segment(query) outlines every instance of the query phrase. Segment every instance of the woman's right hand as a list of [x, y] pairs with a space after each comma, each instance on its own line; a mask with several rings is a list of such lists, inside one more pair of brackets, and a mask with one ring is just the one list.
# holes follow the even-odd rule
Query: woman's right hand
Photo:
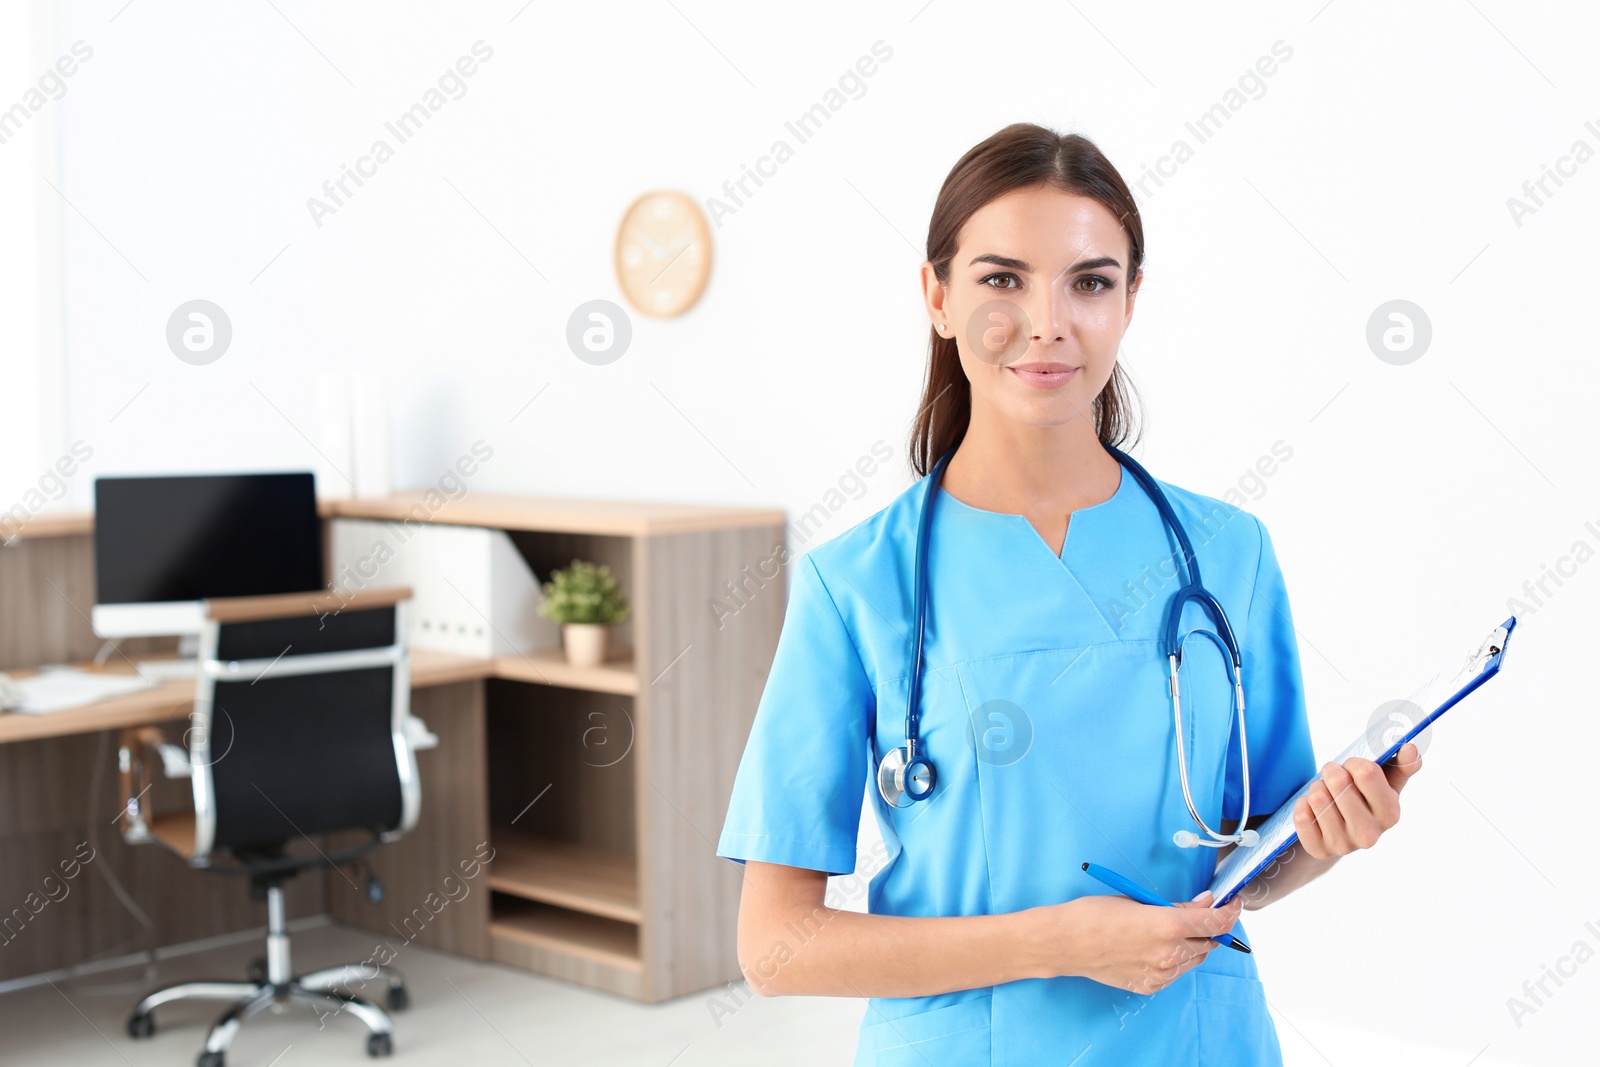
[[1225, 947], [1211, 937], [1231, 931], [1240, 916], [1244, 900], [1238, 897], [1222, 908], [1212, 909], [1209, 890], [1190, 902], [1173, 907], [1144, 905], [1121, 895], [1088, 896], [1036, 909], [1042, 928], [1042, 941], [1052, 960], [1051, 970], [1057, 974], [1086, 977], [1116, 988], [1149, 995], [1166, 987], [1185, 972], [1202, 963], [1211, 950]]

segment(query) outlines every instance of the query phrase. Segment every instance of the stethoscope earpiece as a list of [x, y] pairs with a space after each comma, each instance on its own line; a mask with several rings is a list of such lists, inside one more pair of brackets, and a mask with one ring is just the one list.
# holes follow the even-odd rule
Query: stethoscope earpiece
[[1194, 831], [1182, 830], [1173, 833], [1173, 843], [1180, 848], [1193, 848], [1202, 845], [1219, 848], [1229, 844], [1235, 844], [1247, 848], [1255, 846], [1259, 840], [1259, 833], [1252, 828], [1233, 835], [1221, 835], [1220, 840], [1203, 840]]

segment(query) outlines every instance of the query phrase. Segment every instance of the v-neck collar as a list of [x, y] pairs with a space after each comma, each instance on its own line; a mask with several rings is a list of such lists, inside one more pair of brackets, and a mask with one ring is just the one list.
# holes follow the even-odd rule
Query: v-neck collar
[[1069, 516], [1067, 528], [1060, 553], [1054, 553], [1044, 539], [1023, 514], [993, 511], [967, 504], [946, 491], [941, 484], [938, 490], [941, 497], [940, 503], [948, 503], [965, 512], [993, 519], [1022, 524], [1044, 551], [1056, 558], [1058, 562], [1065, 564], [1068, 546], [1072, 544], [1074, 530], [1081, 530], [1080, 520], [1087, 516], [1112, 512], [1121, 504], [1126, 496], [1137, 490], [1129, 473], [1119, 461], [1118, 466], [1120, 478], [1118, 486], [1111, 496], [1104, 501], [1074, 510]]

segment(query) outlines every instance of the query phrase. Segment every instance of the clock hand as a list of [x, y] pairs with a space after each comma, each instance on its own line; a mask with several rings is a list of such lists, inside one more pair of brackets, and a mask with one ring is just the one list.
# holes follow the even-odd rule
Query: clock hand
[[677, 252], [669, 262], [664, 265], [650, 281], [652, 285], [665, 273], [688, 248], [692, 242], [686, 241], [679, 247]]
[[655, 258], [660, 259], [666, 255], [666, 250], [663, 248], [642, 231], [636, 229], [631, 232], [631, 236], [637, 241], [647, 246]]

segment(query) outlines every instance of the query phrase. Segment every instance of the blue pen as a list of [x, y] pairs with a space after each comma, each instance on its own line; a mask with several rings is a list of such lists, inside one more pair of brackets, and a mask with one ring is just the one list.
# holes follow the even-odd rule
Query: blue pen
[[[1089, 875], [1108, 887], [1141, 903], [1153, 906], [1177, 907], [1177, 905], [1162, 899], [1145, 890], [1111, 870], [1089, 862], [1083, 862], [1082, 869]], [[1220, 943], [1250, 955], [1250, 947], [1229, 934], [1223, 933], [1212, 938]]]

